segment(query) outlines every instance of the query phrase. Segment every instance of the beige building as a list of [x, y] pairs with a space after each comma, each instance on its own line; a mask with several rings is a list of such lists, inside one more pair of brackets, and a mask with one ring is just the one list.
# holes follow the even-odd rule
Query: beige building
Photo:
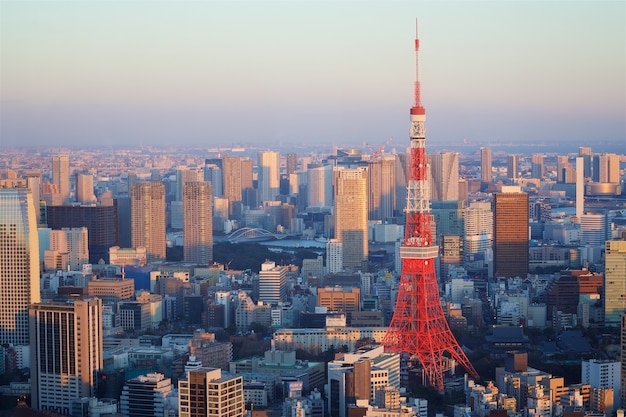
[[605, 270], [602, 296], [605, 312], [605, 324], [616, 326], [621, 323], [621, 317], [626, 310], [626, 241], [622, 240], [611, 240], [605, 242]]
[[134, 279], [104, 278], [100, 279], [95, 279], [88, 282], [88, 291], [90, 296], [95, 297], [104, 298], [102, 299], [113, 298], [122, 300], [125, 299], [130, 299], [134, 294]]
[[368, 243], [367, 170], [359, 168], [355, 169], [339, 168], [334, 173], [334, 225], [335, 239], [342, 243], [343, 249], [343, 267], [367, 271]]
[[185, 182], [183, 185], [183, 228], [184, 250], [184, 261], [199, 265], [209, 265], [213, 259], [213, 224], [212, 187], [210, 182]]
[[70, 172], [69, 155], [65, 154], [52, 155], [52, 183], [57, 187], [57, 191], [60, 196], [60, 200], [62, 204], [69, 202], [70, 192]]
[[102, 323], [102, 301], [96, 298], [85, 300], [76, 300], [73, 304], [63, 303], [35, 303], [30, 308], [31, 366], [31, 388], [32, 408], [40, 410], [47, 410], [69, 415], [72, 403], [75, 399], [95, 396], [97, 371], [103, 368]]
[[206, 368], [202, 367], [188, 371], [186, 379], [180, 380], [178, 384], [179, 394], [178, 407], [179, 417], [219, 416], [224, 417], [242, 417], [246, 414], [243, 395], [243, 377], [224, 373], [219, 368]]
[[117, 265], [124, 266], [122, 265], [142, 266], [146, 264], [147, 260], [147, 252], [145, 247], [141, 246], [134, 248], [120, 248], [118, 245], [113, 247], [109, 248], [109, 263], [112, 265]]
[[0, 189], [0, 286], [2, 293], [2, 308], [0, 308], [0, 344], [29, 345], [28, 316], [29, 305], [40, 301], [40, 280], [39, 241], [37, 229], [37, 222], [32, 197], [32, 192], [26, 188], [18, 189]]
[[349, 315], [354, 312], [360, 311], [360, 288], [351, 287], [351, 288], [336, 287], [328, 287], [318, 288], [317, 295], [317, 305], [327, 307], [328, 310], [333, 311], [341, 311]]
[[76, 201], [82, 203], [91, 203], [96, 201], [96, 198], [94, 194], [94, 188], [93, 177], [91, 174], [81, 173], [76, 173]]
[[165, 260], [166, 252], [165, 189], [164, 184], [159, 182], [140, 182], [131, 187], [131, 243], [132, 247], [145, 246], [147, 251], [147, 261], [149, 262]]

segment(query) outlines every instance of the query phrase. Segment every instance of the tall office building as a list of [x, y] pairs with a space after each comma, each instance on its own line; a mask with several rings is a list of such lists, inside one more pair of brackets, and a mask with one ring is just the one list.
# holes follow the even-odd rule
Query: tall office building
[[513, 154], [507, 156], [507, 178], [510, 179], [517, 179], [518, 177], [519, 164], [518, 163], [518, 156]]
[[243, 377], [239, 375], [233, 375], [224, 372], [218, 368], [210, 368], [200, 367], [188, 371], [186, 379], [179, 380], [178, 386], [179, 396], [178, 405], [179, 417], [200, 417], [209, 416], [232, 417], [242, 417], [246, 415], [243, 392]]
[[543, 178], [544, 166], [544, 158], [543, 154], [532, 154], [531, 159], [531, 178], [535, 178], [539, 179]]
[[165, 190], [164, 184], [159, 182], [140, 182], [131, 187], [131, 241], [132, 247], [137, 247], [141, 246], [146, 247], [147, 253], [147, 262], [165, 260], [166, 254]]
[[341, 168], [334, 171], [334, 237], [342, 243], [343, 251], [343, 266], [359, 270], [367, 270], [368, 244], [367, 199], [367, 173], [365, 169], [358, 168], [354, 169]]
[[343, 271], [343, 246], [341, 242], [337, 239], [329, 239], [326, 245], [326, 272], [330, 274], [334, 273], [338, 273]]
[[65, 154], [57, 154], [52, 156], [52, 183], [57, 186], [58, 191], [64, 204], [69, 201], [70, 193], [70, 172], [69, 155]]
[[93, 175], [86, 173], [76, 173], [76, 201], [82, 203], [92, 203], [96, 201], [96, 198], [94, 194], [94, 190]]
[[558, 155], [557, 158], [556, 179], [558, 183], [563, 183], [567, 182], [568, 173], [568, 169], [571, 169], [567, 155]]
[[490, 202], [472, 202], [469, 207], [465, 209], [464, 224], [465, 232], [464, 251], [464, 264], [465, 268], [471, 271], [483, 269], [486, 265], [487, 260], [487, 252], [491, 249], [493, 233], [493, 214]]
[[245, 158], [241, 160], [241, 184], [243, 200], [243, 205], [249, 207], [255, 207], [261, 203], [258, 200], [257, 191], [254, 187], [253, 163], [251, 159]]
[[259, 273], [259, 300], [269, 304], [277, 304], [278, 302], [285, 301], [287, 293], [286, 280], [286, 268], [283, 266], [276, 266], [274, 262], [266, 261], [261, 266], [261, 270]]
[[177, 167], [177, 178], [176, 201], [183, 201], [183, 193], [184, 185], [188, 182], [200, 182], [204, 181], [204, 170], [201, 168], [190, 168], [183, 166]]
[[601, 155], [595, 155], [593, 159], [594, 165], [593, 178], [594, 182], [607, 183], [620, 183], [620, 178], [619, 155], [606, 153]]
[[242, 204], [243, 197], [242, 186], [242, 174], [241, 157], [231, 157], [227, 155], [223, 155], [223, 189], [224, 197], [228, 199], [229, 205], [229, 216], [233, 216], [235, 207]]
[[610, 238], [609, 231], [610, 233], [610, 225], [607, 212], [599, 210], [595, 212], [587, 211], [580, 218], [580, 241], [581, 245], [604, 246], [605, 242]]
[[626, 241], [622, 240], [608, 240], [605, 244], [605, 267], [603, 291], [602, 295], [605, 312], [605, 325], [618, 326], [621, 321], [621, 316], [626, 313]]
[[[120, 412], [125, 417], [166, 417], [174, 414], [174, 411], [169, 404], [170, 398], [175, 396], [175, 392], [170, 378], [165, 378], [164, 374], [156, 373], [149, 373], [132, 379], [126, 382], [122, 391], [120, 398]], [[220, 414], [215, 413], [216, 417]]]
[[447, 201], [459, 199], [459, 166], [458, 153], [454, 152], [437, 152], [429, 155], [431, 175], [430, 177], [432, 194], [431, 199], [434, 201]]
[[529, 209], [528, 194], [521, 191], [520, 187], [514, 186], [503, 186], [501, 193], [494, 194], [493, 210], [494, 218], [494, 271], [497, 277], [526, 277], [528, 272], [529, 246]]
[[29, 345], [28, 314], [29, 305], [40, 301], [40, 276], [39, 243], [36, 218], [32, 200], [32, 192], [26, 188], [14, 189], [0, 189], [0, 288], [2, 292], [2, 304], [0, 308], [0, 344]]
[[23, 175], [26, 181], [26, 185], [30, 190], [31, 188], [33, 204], [37, 221], [40, 224], [41, 213], [40, 212], [41, 208], [40, 204], [41, 194], [41, 172], [33, 170], [29, 170], [31, 171], [26, 171]]
[[213, 197], [223, 197], [223, 174], [221, 165], [213, 164], [208, 164], [203, 168], [204, 172], [204, 181], [207, 181], [211, 183]]
[[207, 182], [186, 182], [183, 186], [183, 217], [184, 261], [200, 265], [209, 265], [213, 259], [213, 227], [212, 190], [211, 183]]
[[592, 151], [590, 147], [579, 147], [579, 157], [582, 157], [584, 161], [584, 171], [583, 173], [585, 178], [591, 178], [592, 176], [592, 155], [593, 157]]
[[297, 154], [295, 153], [287, 153], [286, 156], [286, 172], [287, 176], [297, 171]]
[[583, 157], [577, 157], [576, 160], [576, 216], [579, 220], [584, 213], [584, 168], [585, 166]]
[[270, 151], [262, 151], [258, 153], [258, 185], [260, 202], [276, 200], [277, 195], [279, 195], [280, 183], [280, 155], [278, 152]]
[[103, 368], [102, 325], [102, 300], [95, 298], [83, 300], [76, 300], [72, 303], [62, 303], [50, 302], [32, 304], [30, 311], [31, 363], [31, 394], [33, 409], [48, 410], [68, 415], [73, 401], [83, 397], [94, 397], [96, 390], [96, 373]]
[[307, 206], [332, 206], [333, 202], [332, 182], [333, 174], [333, 167], [329, 164], [309, 164], [306, 173], [307, 178], [306, 183], [308, 193]]
[[395, 166], [395, 155], [384, 155], [379, 158], [368, 162], [368, 218], [371, 220], [385, 221], [393, 217], [396, 204], [395, 199], [395, 175], [396, 171]]
[[481, 181], [487, 183], [491, 182], [492, 170], [492, 153], [491, 149], [486, 147], [480, 148], [481, 160]]

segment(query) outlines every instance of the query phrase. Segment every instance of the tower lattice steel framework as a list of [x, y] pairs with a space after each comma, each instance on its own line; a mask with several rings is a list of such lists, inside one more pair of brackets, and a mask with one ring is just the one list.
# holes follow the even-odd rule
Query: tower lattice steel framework
[[478, 375], [452, 333], [444, 315], [440, 300], [434, 261], [438, 254], [438, 247], [433, 244], [431, 225], [430, 200], [430, 190], [427, 174], [427, 158], [425, 144], [425, 110], [421, 103], [419, 63], [419, 42], [416, 29], [415, 50], [416, 69], [414, 91], [414, 104], [410, 111], [411, 118], [410, 141], [410, 163], [407, 189], [406, 226], [403, 244], [400, 248], [401, 266], [401, 280], [393, 317], [389, 328], [382, 343], [389, 351], [408, 354], [417, 358], [423, 367], [427, 382], [441, 392], [444, 388], [444, 364], [446, 352], [469, 372], [471, 376], [478, 379]]

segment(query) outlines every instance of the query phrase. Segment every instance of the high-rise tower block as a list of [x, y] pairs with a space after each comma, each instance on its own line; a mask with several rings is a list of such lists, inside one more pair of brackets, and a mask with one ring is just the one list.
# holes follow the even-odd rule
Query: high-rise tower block
[[430, 198], [430, 188], [427, 176], [427, 160], [425, 144], [425, 110], [421, 103], [421, 92], [419, 68], [419, 41], [416, 34], [415, 46], [416, 68], [414, 104], [410, 111], [411, 118], [410, 141], [410, 164], [407, 188], [406, 225], [403, 244], [400, 248], [400, 255], [402, 262], [402, 270], [399, 290], [394, 313], [389, 329], [383, 340], [383, 345], [390, 351], [404, 353], [417, 358], [423, 367], [425, 376], [429, 384], [441, 391], [444, 389], [444, 372], [448, 354], [466, 369], [476, 379], [478, 375], [453, 335], [445, 318], [440, 300], [435, 267], [435, 258], [438, 253], [438, 247], [434, 245], [431, 227]]

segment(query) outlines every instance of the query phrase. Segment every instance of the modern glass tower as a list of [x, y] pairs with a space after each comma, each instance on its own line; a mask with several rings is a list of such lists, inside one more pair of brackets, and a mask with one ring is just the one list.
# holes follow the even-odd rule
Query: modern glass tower
[[2, 290], [0, 294], [0, 344], [29, 345], [28, 314], [29, 305], [40, 301], [40, 279], [39, 246], [36, 217], [30, 189], [23, 188], [0, 189], [0, 286]]

